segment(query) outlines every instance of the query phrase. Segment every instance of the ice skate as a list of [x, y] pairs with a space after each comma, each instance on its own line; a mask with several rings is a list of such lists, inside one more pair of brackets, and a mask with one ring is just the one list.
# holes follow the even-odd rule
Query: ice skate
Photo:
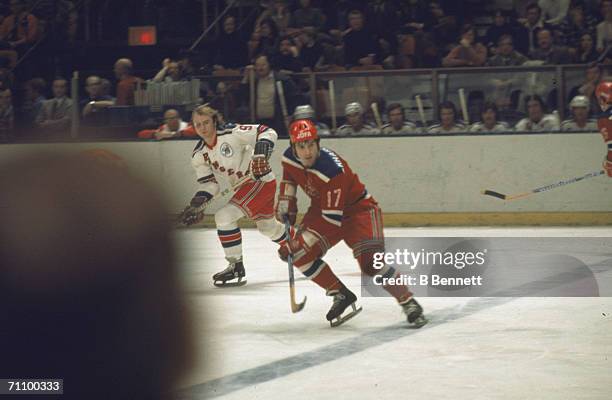
[[247, 281], [245, 277], [245, 271], [244, 266], [242, 260], [238, 261], [230, 262], [228, 267], [222, 271], [213, 275], [213, 284], [217, 287], [233, 287], [246, 285]]
[[[355, 303], [357, 299], [354, 293], [345, 287], [341, 288], [342, 289], [328, 291], [327, 296], [333, 296], [333, 304], [326, 316], [326, 318], [330, 323], [331, 327], [336, 327], [342, 324], [352, 318], [360, 312], [362, 311], [362, 307], [357, 307]], [[345, 311], [350, 305], [351, 310], [343, 315]]]
[[406, 315], [408, 323], [412, 326], [416, 328], [420, 328], [429, 322], [428, 321], [423, 314], [423, 310], [419, 303], [411, 297], [408, 301], [400, 304], [403, 310]]

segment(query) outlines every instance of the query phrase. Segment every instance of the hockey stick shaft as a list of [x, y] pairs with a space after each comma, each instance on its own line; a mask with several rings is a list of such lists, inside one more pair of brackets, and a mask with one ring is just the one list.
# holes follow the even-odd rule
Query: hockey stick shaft
[[330, 108], [332, 120], [332, 132], [336, 133], [335, 132], [337, 129], [336, 102], [335, 104], [335, 85], [333, 80], [329, 80], [329, 86]]
[[285, 126], [287, 130], [288, 133], [289, 130], [289, 119], [287, 106], [283, 85], [281, 81], [276, 81], [276, 86], [279, 98]]
[[374, 103], [371, 103], [371, 107], [378, 129], [382, 131], [382, 121], [380, 113], [378, 108], [378, 104], [376, 102], [372, 102]]
[[463, 88], [459, 89], [459, 94], [460, 104], [464, 121], [466, 125], [469, 124], [469, 116], [468, 112], [466, 99], [465, 95], [465, 91]]
[[[290, 253], [287, 258], [288, 269], [289, 277], [290, 301], [291, 309], [292, 313], [296, 313], [300, 311], [304, 308], [305, 304], [307, 298], [305, 296], [302, 303], [297, 303], [295, 299], [296, 298], [295, 291], [295, 281], [293, 267], [293, 257]], [[284, 220], [285, 228], [285, 233], [286, 239], [288, 242], [291, 238], [291, 226], [287, 216]]]
[[483, 190], [481, 194], [487, 195], [505, 200], [513, 200], [523, 198], [533, 194], [539, 193], [551, 190], [587, 179], [597, 177], [606, 173], [602, 170], [593, 172], [577, 177], [566, 180], [564, 180], [548, 185], [533, 189], [527, 192], [517, 194], [507, 195], [495, 191], [489, 190]]
[[423, 103], [420, 95], [416, 95], [415, 97], [419, 116], [421, 120], [424, 130], [427, 126], [427, 124], [425, 116]]

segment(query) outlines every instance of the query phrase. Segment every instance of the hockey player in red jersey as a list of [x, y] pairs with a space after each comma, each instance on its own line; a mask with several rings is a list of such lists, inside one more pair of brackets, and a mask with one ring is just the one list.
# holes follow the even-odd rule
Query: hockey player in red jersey
[[[293, 122], [290, 127], [290, 147], [285, 152], [282, 159], [283, 173], [276, 213], [281, 221], [287, 219], [294, 226], [297, 212], [296, 190], [298, 185], [310, 197], [311, 204], [296, 235], [279, 249], [279, 254], [284, 261], [291, 254], [295, 266], [307, 277], [325, 290], [326, 294], [333, 297], [333, 304], [326, 317], [333, 327], [339, 325], [360, 311], [355, 306], [357, 298], [340, 280], [322, 258], [329, 249], [342, 240], [352, 249], [362, 271], [369, 276], [379, 275], [391, 277], [397, 274], [389, 265], [379, 269], [374, 269], [374, 253], [384, 251], [383, 223], [380, 208], [345, 160], [332, 150], [320, 147], [316, 126], [309, 120], [300, 119]], [[407, 287], [394, 285], [384, 287], [401, 305], [410, 324], [420, 327], [427, 323], [422, 308], [416, 301]], [[345, 314], [347, 307], [353, 308]]]
[[603, 113], [598, 117], [598, 129], [602, 135], [607, 148], [607, 153], [602, 165], [609, 177], [612, 177], [612, 82], [601, 82], [596, 89], [596, 96]]
[[274, 218], [274, 199], [276, 188], [276, 180], [268, 162], [277, 138], [276, 131], [264, 125], [242, 125], [226, 124], [221, 130], [218, 125], [219, 117], [217, 111], [205, 104], [193, 110], [193, 125], [200, 139], [192, 154], [192, 165], [196, 173], [199, 188], [179, 219], [186, 225], [197, 223], [203, 218], [205, 210], [214, 196], [220, 192], [220, 182], [235, 189], [235, 193], [227, 203], [214, 213], [218, 236], [229, 264], [227, 268], [213, 276], [214, 286], [240, 286], [246, 283], [242, 254], [242, 236], [237, 223], [239, 219], [246, 217], [254, 221], [259, 231], [278, 244], [284, 244], [285, 237], [284, 226]]

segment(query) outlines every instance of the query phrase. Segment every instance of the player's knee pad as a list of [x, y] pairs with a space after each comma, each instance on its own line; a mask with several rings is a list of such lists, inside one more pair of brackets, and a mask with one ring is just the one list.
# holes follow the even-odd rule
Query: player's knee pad
[[231, 204], [227, 204], [215, 213], [215, 221], [217, 228], [224, 228], [237, 227], [237, 221], [244, 216], [241, 210], [235, 206]]
[[282, 224], [274, 218], [264, 219], [256, 221], [256, 225], [259, 232], [271, 239], [274, 240], [280, 239], [284, 234], [284, 225]]

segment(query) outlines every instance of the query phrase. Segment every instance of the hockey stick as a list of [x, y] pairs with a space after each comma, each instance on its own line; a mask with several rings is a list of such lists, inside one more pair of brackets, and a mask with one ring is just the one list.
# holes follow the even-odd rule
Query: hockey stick
[[337, 129], [337, 123], [335, 97], [335, 88], [334, 81], [330, 79], [329, 84], [329, 95], [330, 107], [332, 122], [332, 133], [335, 133]]
[[276, 81], [276, 86], [280, 102], [282, 114], [283, 116], [285, 126], [287, 130], [288, 133], [289, 129], [289, 119], [287, 106], [283, 85], [281, 81]]
[[490, 190], [485, 190], [481, 191], [482, 194], [498, 198], [504, 200], [513, 200], [523, 198], [528, 196], [532, 194], [543, 192], [574, 183], [590, 178], [597, 177], [606, 173], [603, 169], [599, 171], [593, 172], [581, 176], [566, 180], [564, 180], [545, 186], [537, 188], [527, 192], [516, 194], [508, 195], [502, 194], [498, 192]]
[[420, 95], [416, 95], [415, 97], [419, 116], [423, 125], [423, 129], [427, 129], [427, 124], [425, 116], [424, 109], [421, 97]]
[[469, 116], [468, 112], [466, 99], [465, 94], [465, 90], [461, 87], [458, 92], [459, 96], [460, 104], [464, 121], [466, 125], [469, 125]]
[[[295, 289], [293, 265], [293, 257], [290, 253], [287, 258], [289, 277], [290, 299], [291, 305], [291, 309], [292, 313], [296, 313], [300, 311], [304, 308], [307, 299], [306, 295], [301, 303], [296, 303], [295, 296]], [[289, 241], [291, 237], [290, 234], [291, 226], [287, 217], [284, 218], [286, 240]]]
[[378, 104], [376, 102], [372, 102], [374, 103], [371, 103], [371, 108], [373, 112], [374, 117], [378, 128], [381, 132], [382, 134], [382, 121], [380, 113], [378, 108]]

